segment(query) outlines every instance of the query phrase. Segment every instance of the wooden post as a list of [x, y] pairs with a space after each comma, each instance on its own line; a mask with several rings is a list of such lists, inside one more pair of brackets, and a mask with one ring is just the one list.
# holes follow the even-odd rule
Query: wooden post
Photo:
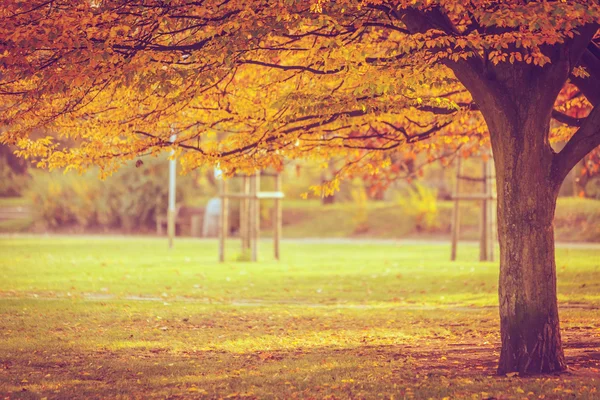
[[489, 261], [494, 261], [495, 243], [496, 243], [495, 236], [495, 205], [496, 203], [493, 199], [495, 180], [495, 170], [493, 162], [493, 158], [491, 158], [487, 164], [487, 176], [488, 176], [486, 193], [489, 195], [490, 199], [488, 203], [488, 238], [489, 244], [488, 257]]
[[[276, 260], [280, 260], [280, 244], [282, 232], [282, 208], [281, 199], [277, 198], [274, 201], [274, 256]], [[281, 175], [279, 172], [276, 176], [275, 188], [275, 192], [282, 192], [282, 180]]]
[[219, 261], [224, 263], [225, 259], [225, 244], [227, 236], [228, 226], [228, 206], [227, 187], [227, 183], [222, 175], [221, 177], [220, 184], [220, 194], [221, 204], [219, 230]]
[[249, 188], [248, 192], [249, 198], [248, 197], [247, 224], [247, 243], [249, 247], [248, 249], [250, 252], [250, 258], [253, 262], [253, 242], [254, 222], [255, 224], [254, 218], [255, 200], [254, 196], [255, 180], [255, 175], [250, 175], [248, 178]]
[[453, 198], [454, 198], [454, 205], [452, 217], [451, 242], [451, 261], [455, 261], [457, 257], [457, 247], [460, 229], [460, 212], [459, 207], [460, 185], [462, 170], [461, 157], [460, 154], [457, 158], [457, 170], [456, 179]]
[[201, 235], [201, 219], [200, 215], [192, 215], [191, 218], [191, 232], [190, 232], [192, 237], [200, 237]]
[[[250, 199], [246, 197], [242, 197], [240, 205], [240, 232], [242, 251], [243, 252], [250, 248], [250, 239], [249, 235], [250, 231], [249, 227], [250, 225], [249, 217], [250, 213]], [[249, 176], [243, 176], [242, 189], [242, 194], [247, 197], [250, 193], [250, 180]]]
[[487, 174], [488, 172], [487, 164], [488, 164], [486, 160], [482, 160], [482, 165], [483, 179], [482, 177], [483, 185], [483, 189], [484, 197], [482, 200], [481, 207], [480, 234], [480, 261], [488, 261], [488, 200], [485, 196], [487, 196], [488, 182]]
[[258, 198], [258, 194], [260, 191], [260, 173], [258, 170], [252, 178], [251, 187], [252, 200], [251, 198], [251, 213], [250, 217], [252, 221], [250, 238], [251, 244], [251, 261], [256, 262], [258, 259], [258, 243], [260, 235], [260, 203]]
[[572, 189], [573, 193], [572, 196], [575, 197], [580, 197], [578, 196], [579, 188], [578, 183], [578, 179], [580, 175], [580, 170], [583, 165], [584, 167], [584, 161], [583, 159], [575, 165], [572, 170], [570, 174], [572, 175]]

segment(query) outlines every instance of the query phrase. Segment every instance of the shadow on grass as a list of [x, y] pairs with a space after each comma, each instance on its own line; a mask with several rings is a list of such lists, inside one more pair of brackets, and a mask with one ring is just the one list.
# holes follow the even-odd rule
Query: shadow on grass
[[474, 393], [489, 394], [488, 398], [512, 398], [510, 393], [517, 395], [522, 391], [540, 396], [546, 393], [554, 395], [575, 390], [579, 398], [592, 398], [600, 388], [600, 341], [592, 341], [580, 334], [568, 334], [565, 346], [568, 362], [578, 374], [527, 378], [508, 378], [495, 376], [498, 348], [495, 344], [463, 343], [449, 343], [444, 340], [430, 341], [421, 345], [361, 346], [347, 349], [332, 347], [286, 351], [257, 351], [242, 353], [222, 351], [174, 351], [162, 348], [110, 351], [100, 349], [93, 352], [71, 348], [43, 350], [2, 358], [0, 394], [12, 398], [190, 398], [231, 398], [376, 398], [380, 394], [387, 396], [423, 398], [469, 398]]

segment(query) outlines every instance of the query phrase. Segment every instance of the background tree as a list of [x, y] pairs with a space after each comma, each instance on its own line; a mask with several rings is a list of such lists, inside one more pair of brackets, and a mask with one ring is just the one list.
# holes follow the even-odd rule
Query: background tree
[[6, 196], [4, 197], [19, 195], [25, 186], [28, 179], [27, 170], [27, 163], [25, 163], [23, 159], [16, 157], [8, 146], [0, 145], [0, 197]]
[[[168, 139], [174, 129], [179, 135], [175, 145], [185, 170], [216, 162], [228, 173], [269, 165], [278, 167], [285, 157], [344, 158], [347, 162], [339, 175], [374, 174], [389, 165], [389, 154], [406, 147], [438, 157], [450, 146], [465, 152], [469, 145], [484, 145], [490, 140], [496, 162], [500, 251], [500, 305], [502, 348], [498, 372], [540, 373], [565, 370], [557, 308], [553, 223], [558, 188], [571, 168], [600, 143], [600, 51], [595, 41], [600, 15], [599, 1], [466, 0], [326, 1], [147, 1], [41, 1], [21, 2], [4, 0], [0, 9], [0, 68], [1, 124], [11, 127], [1, 134], [2, 142], [19, 147], [21, 157], [35, 157], [39, 166], [84, 169], [95, 163], [108, 175], [126, 160], [172, 147]], [[28, 133], [40, 126], [53, 128], [53, 136], [32, 141]], [[569, 140], [559, 153], [549, 143], [552, 138]], [[339, 183], [336, 177], [321, 189], [330, 194]], [[569, 104], [578, 101], [585, 116], [572, 113]], [[76, 145], [67, 147], [55, 141], [64, 136]]]

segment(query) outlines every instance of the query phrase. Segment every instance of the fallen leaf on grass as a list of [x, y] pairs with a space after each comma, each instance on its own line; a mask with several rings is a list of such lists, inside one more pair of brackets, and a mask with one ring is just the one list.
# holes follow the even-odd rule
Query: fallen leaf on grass
[[207, 392], [206, 390], [195, 387], [191, 387], [186, 391], [202, 394], [207, 394]]
[[271, 360], [269, 359], [274, 359], [274, 355], [272, 353], [262, 352], [260, 354], [259, 352], [259, 357], [262, 361]]

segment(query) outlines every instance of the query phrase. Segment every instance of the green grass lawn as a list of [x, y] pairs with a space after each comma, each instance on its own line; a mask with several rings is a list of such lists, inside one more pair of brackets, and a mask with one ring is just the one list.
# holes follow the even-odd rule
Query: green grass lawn
[[497, 377], [494, 373], [498, 354], [497, 263], [477, 263], [477, 247], [461, 243], [459, 262], [448, 262], [449, 245], [406, 244], [283, 242], [281, 263], [272, 260], [270, 243], [261, 242], [261, 263], [236, 262], [238, 243], [229, 242], [228, 263], [216, 263], [216, 241], [177, 240], [175, 250], [166, 249], [166, 240], [118, 238], [0, 238], [0, 396], [11, 398], [273, 398], [285, 399], [406, 398], [599, 398], [600, 382], [600, 249], [557, 249], [559, 290], [564, 343], [572, 374], [537, 378]]

